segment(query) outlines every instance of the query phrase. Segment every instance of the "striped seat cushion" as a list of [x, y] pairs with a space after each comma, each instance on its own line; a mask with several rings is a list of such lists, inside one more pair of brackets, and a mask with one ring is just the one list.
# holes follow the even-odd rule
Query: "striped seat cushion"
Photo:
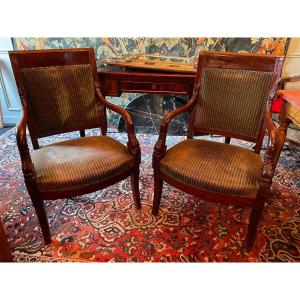
[[177, 181], [190, 186], [196, 188], [206, 191], [229, 196], [233, 196], [249, 198], [255, 198], [259, 187], [260, 172], [262, 165], [261, 156], [249, 150], [236, 146], [204, 140], [185, 140], [167, 150], [166, 155], [161, 162], [160, 168], [161, 172]]
[[93, 184], [115, 176], [119, 173], [126, 170], [134, 165], [132, 156], [124, 145], [109, 137], [105, 136], [93, 136], [83, 138], [65, 141], [49, 145], [34, 151], [32, 158], [36, 172], [38, 186], [41, 191], [45, 192], [63, 190]]

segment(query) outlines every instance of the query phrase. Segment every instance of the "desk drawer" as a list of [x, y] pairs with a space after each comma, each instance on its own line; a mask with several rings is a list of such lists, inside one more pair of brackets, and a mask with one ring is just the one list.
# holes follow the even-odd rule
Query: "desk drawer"
[[187, 84], [179, 83], [166, 83], [158, 82], [160, 83], [154, 82], [142, 82], [126, 81], [122, 81], [121, 86], [121, 90], [124, 92], [140, 92], [144, 93], [151, 92], [171, 93], [173, 92], [181, 94], [187, 94], [188, 92], [188, 86]]

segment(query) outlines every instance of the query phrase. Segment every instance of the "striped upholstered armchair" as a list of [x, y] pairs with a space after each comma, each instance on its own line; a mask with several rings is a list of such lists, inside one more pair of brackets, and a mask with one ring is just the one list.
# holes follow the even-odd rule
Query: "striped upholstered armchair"
[[[106, 101], [101, 94], [93, 49], [68, 49], [64, 50], [14, 51], [9, 53], [23, 108], [23, 115], [17, 129], [17, 142], [20, 154], [26, 187], [31, 198], [40, 223], [45, 243], [50, 243], [51, 239], [47, 216], [42, 201], [75, 196], [96, 191], [131, 176], [134, 202], [137, 208], [141, 208], [139, 190], [139, 178], [140, 148], [134, 132], [131, 116], [128, 112]], [[128, 131], [128, 147], [107, 136], [106, 107], [122, 115], [126, 122]], [[39, 146], [38, 138], [72, 131], [80, 131], [80, 138], [50, 144], [44, 147]], [[100, 127], [102, 136], [93, 136], [85, 137], [85, 129]], [[31, 154], [27, 143], [26, 131], [28, 127], [34, 150]]]
[[[283, 138], [283, 134], [276, 128], [271, 119], [270, 107], [280, 77], [283, 61], [282, 57], [269, 55], [205, 52], [200, 54], [193, 95], [190, 101], [184, 106], [167, 114], [162, 122], [159, 138], [155, 146], [153, 155], [154, 183], [155, 187], [152, 214], [158, 214], [162, 191], [164, 181], [188, 193], [210, 201], [251, 207], [250, 223], [248, 229], [247, 245], [250, 250], [254, 243], [258, 222], [264, 206], [265, 200], [268, 196], [280, 150], [277, 146], [279, 140]], [[173, 117], [186, 111], [190, 111], [188, 134], [187, 139], [168, 149], [166, 145], [167, 126]], [[199, 132], [218, 134], [228, 138], [236, 138], [256, 143], [253, 151], [239, 146], [192, 138]], [[266, 129], [269, 137], [269, 145], [263, 161], [260, 155], [261, 147]]]

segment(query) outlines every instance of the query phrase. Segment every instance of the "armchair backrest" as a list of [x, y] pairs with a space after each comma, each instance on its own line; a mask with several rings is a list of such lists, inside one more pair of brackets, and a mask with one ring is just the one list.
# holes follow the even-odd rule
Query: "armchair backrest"
[[29, 118], [28, 125], [30, 133], [32, 139], [60, 133], [104, 126], [104, 122], [106, 122], [103, 105], [97, 100], [94, 86], [95, 82], [98, 82], [94, 51], [91, 47], [86, 49], [35, 50], [31, 51], [12, 51], [9, 53], [17, 85], [22, 102], [22, 105], [27, 107], [29, 114]]
[[199, 90], [199, 97], [197, 102], [193, 109], [190, 119], [189, 128], [189, 135], [199, 132], [213, 133], [255, 142], [262, 140], [264, 131], [264, 115], [268, 102], [271, 102], [276, 91], [277, 83], [280, 78], [283, 61], [283, 57], [277, 56], [254, 54], [246, 54], [222, 52], [202, 52], [199, 57], [197, 73], [195, 83], [195, 90]]

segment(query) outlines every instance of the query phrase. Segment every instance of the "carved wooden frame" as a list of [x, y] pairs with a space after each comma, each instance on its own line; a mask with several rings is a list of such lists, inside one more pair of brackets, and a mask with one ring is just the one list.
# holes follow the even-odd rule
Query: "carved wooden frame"
[[[271, 103], [276, 94], [278, 83], [280, 78], [283, 61], [283, 57], [277, 56], [254, 54], [246, 54], [223, 52], [202, 52], [199, 57], [198, 67], [195, 82], [193, 95], [186, 105], [180, 108], [170, 112], [166, 115], [161, 125], [159, 137], [154, 149], [153, 156], [154, 182], [154, 193], [152, 215], [158, 214], [162, 191], [163, 181], [187, 193], [204, 199], [210, 201], [251, 207], [250, 223], [248, 227], [247, 248], [251, 249], [254, 244], [258, 224], [264, 205], [265, 201], [269, 194], [271, 184], [277, 162], [280, 154], [282, 141], [284, 140], [284, 132], [276, 127], [272, 121], [270, 109]], [[168, 126], [171, 120], [176, 116], [184, 112], [190, 112], [190, 118], [187, 138], [192, 139], [194, 134], [193, 127], [194, 118], [193, 109], [199, 98], [199, 92], [201, 88], [201, 75], [202, 69], [207, 66], [211, 67], [256, 70], [273, 72], [274, 75], [272, 85], [269, 91], [264, 119], [260, 127], [260, 130], [256, 138], [241, 136], [228, 132], [216, 132], [211, 130], [207, 130], [208, 133], [216, 133], [227, 137], [225, 142], [230, 143], [230, 137], [256, 142], [254, 152], [259, 154], [265, 133], [267, 131], [269, 139], [267, 150], [265, 154], [261, 174], [260, 186], [257, 195], [255, 199], [247, 198], [239, 198], [235, 196], [217, 194], [201, 190], [195, 188], [177, 181], [163, 173], [160, 169], [160, 161], [164, 158], [167, 149], [166, 140]]]
[[[51, 243], [51, 237], [46, 212], [45, 212], [43, 200], [53, 200], [63, 198], [72, 197], [96, 191], [114, 184], [130, 176], [131, 180], [134, 201], [136, 208], [141, 209], [139, 189], [139, 167], [141, 159], [141, 153], [139, 143], [135, 135], [132, 118], [129, 112], [117, 106], [110, 103], [102, 96], [98, 79], [94, 50], [93, 48], [77, 48], [75, 49], [43, 50], [21, 51], [10, 51], [9, 54], [22, 104], [22, 116], [17, 126], [17, 143], [20, 154], [25, 184], [31, 198], [39, 220], [44, 238], [45, 244]], [[28, 108], [26, 90], [21, 71], [22, 67], [48, 66], [71, 64], [81, 64], [83, 63], [90, 64], [92, 68], [95, 94], [99, 102], [104, 109], [101, 113], [102, 117], [99, 121], [102, 136], [107, 134], [107, 124], [105, 112], [106, 107], [120, 114], [124, 119], [127, 126], [128, 140], [127, 146], [129, 153], [133, 156], [134, 166], [109, 179], [82, 187], [71, 188], [61, 191], [44, 192], [40, 191], [37, 183], [35, 169], [31, 159], [30, 151], [28, 146], [26, 134], [26, 128], [28, 127], [34, 149], [39, 149], [38, 137], [30, 120], [30, 114]], [[72, 128], [80, 131], [80, 136], [84, 138], [86, 128], [82, 127]], [[70, 132], [69, 131], [49, 132], [46, 136], [59, 133]]]

